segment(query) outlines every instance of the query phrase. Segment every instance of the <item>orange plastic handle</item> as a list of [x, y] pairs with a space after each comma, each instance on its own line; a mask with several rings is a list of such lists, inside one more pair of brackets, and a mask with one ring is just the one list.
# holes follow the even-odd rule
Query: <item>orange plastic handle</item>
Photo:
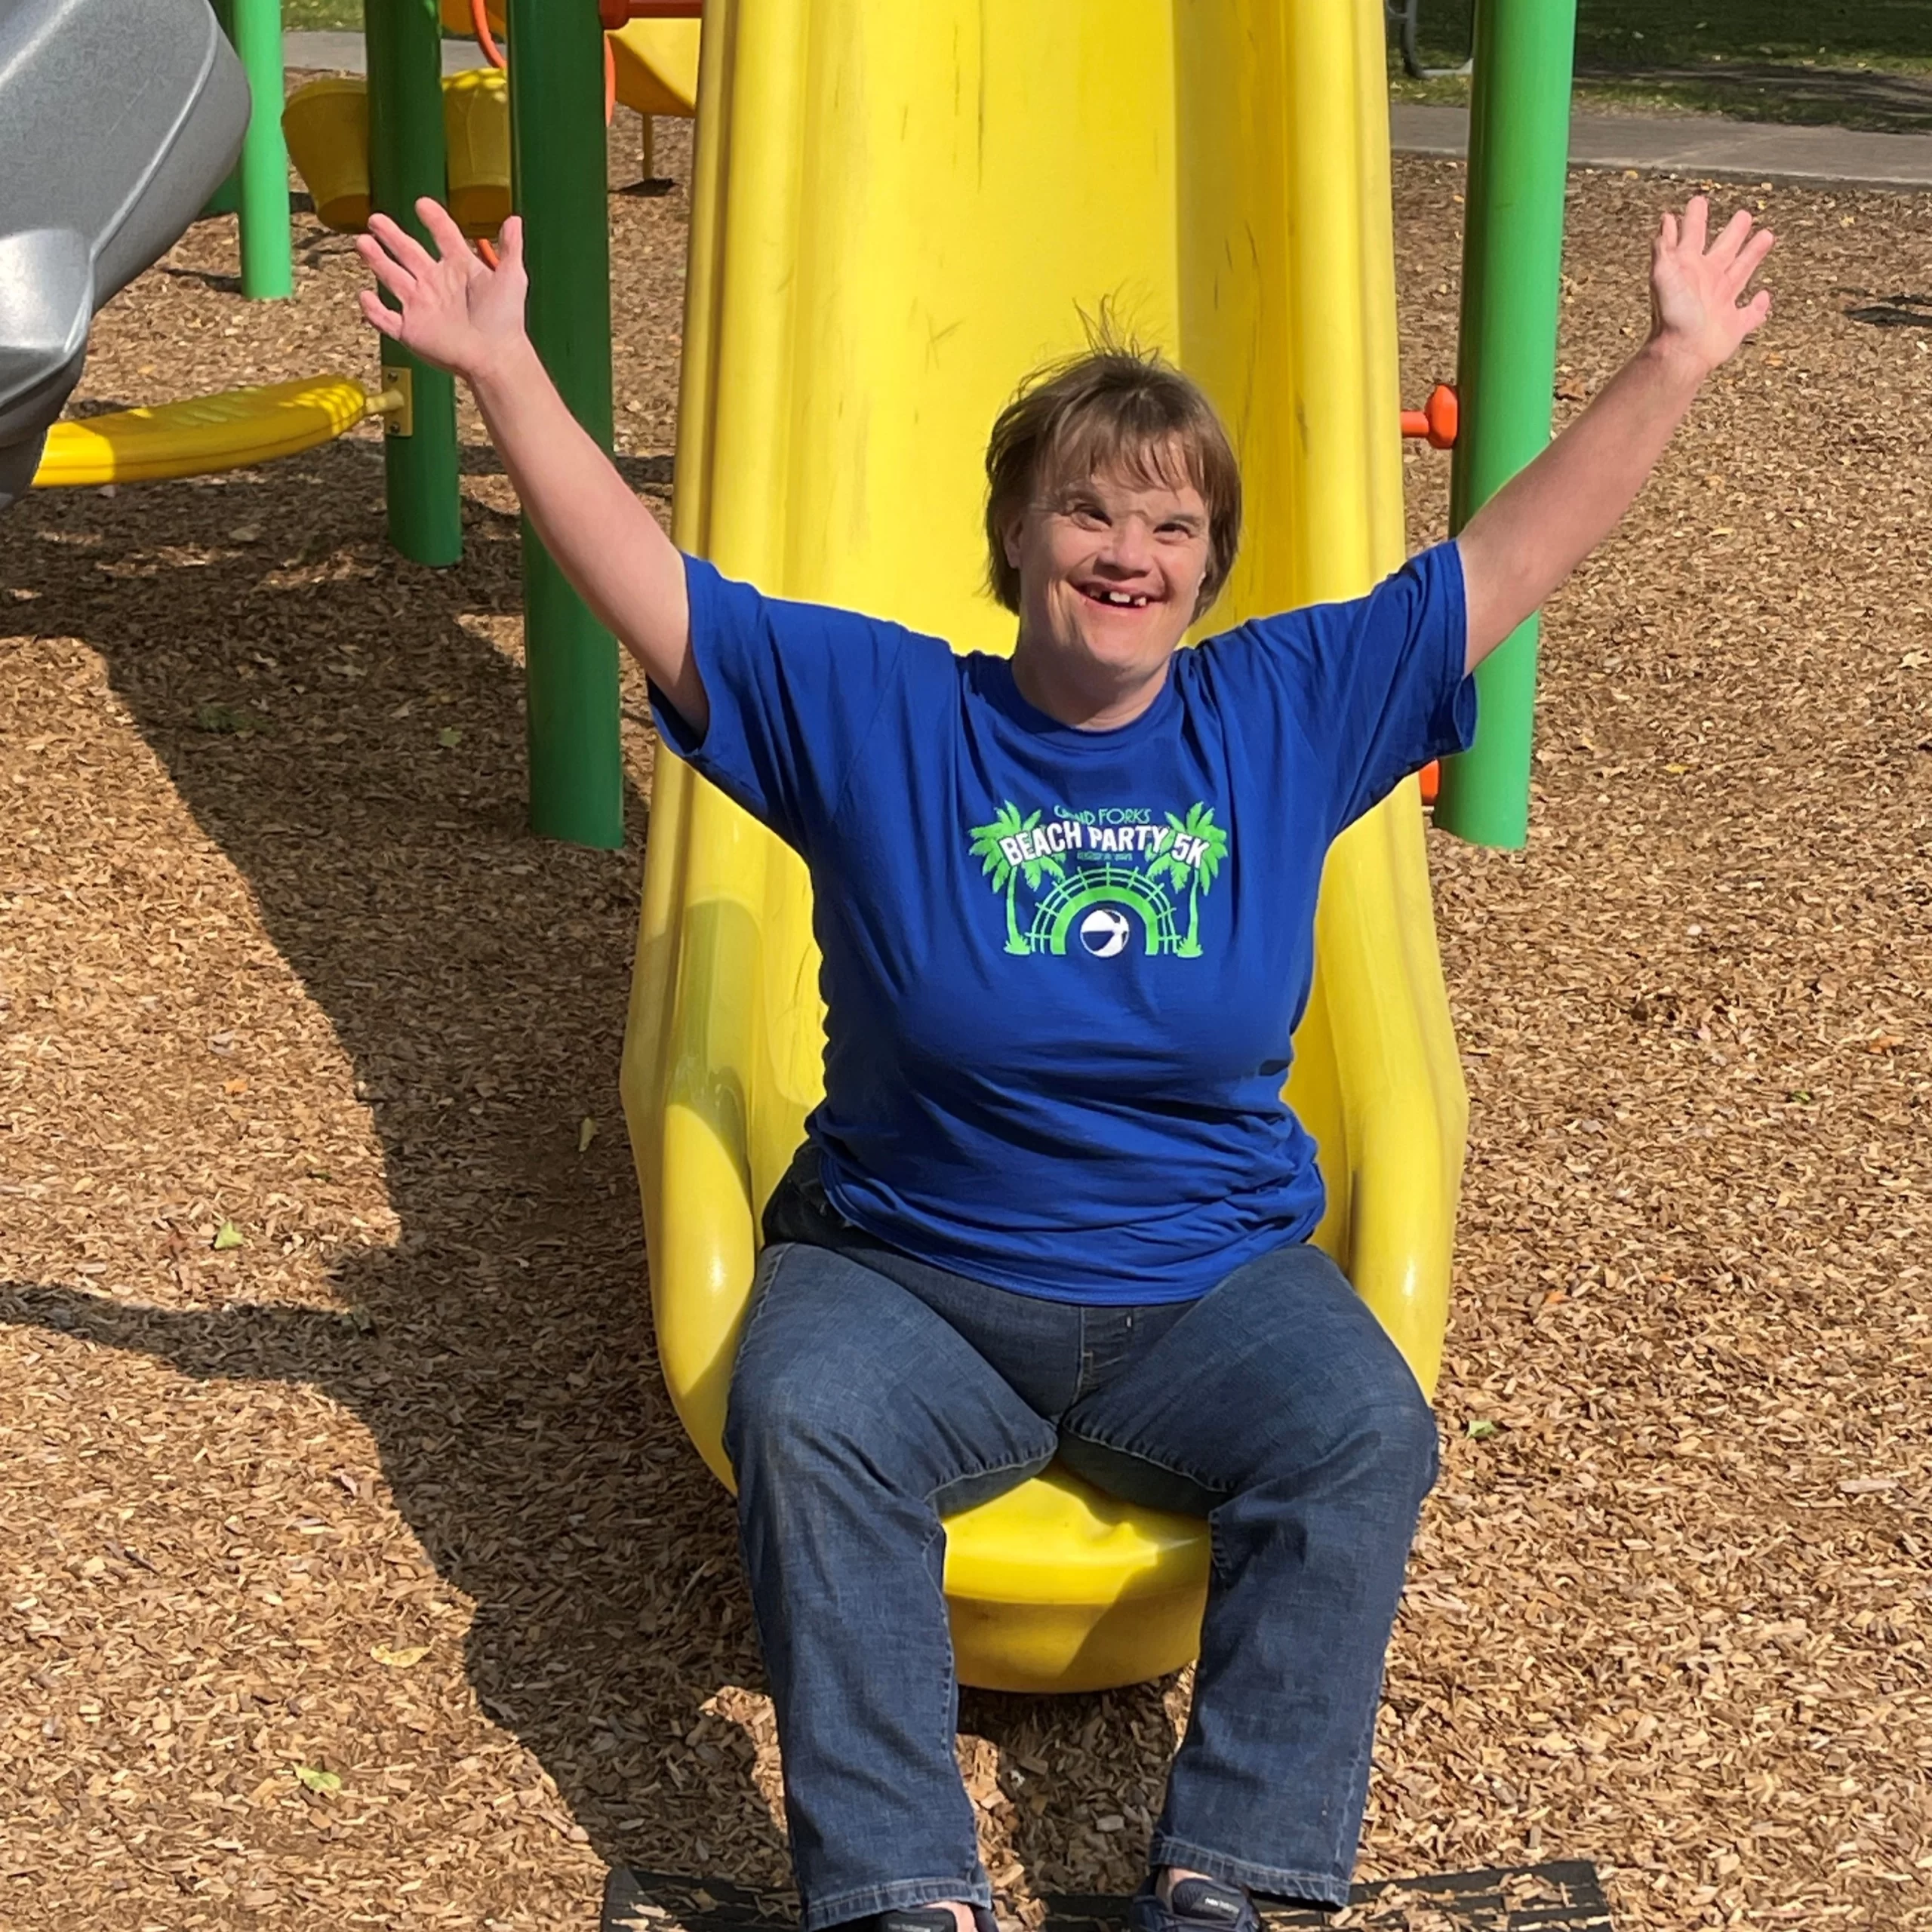
[[478, 48], [492, 67], [500, 71], [506, 68], [506, 60], [494, 36], [488, 22], [486, 0], [470, 0], [470, 10], [473, 32]]
[[1438, 383], [1432, 391], [1423, 410], [1401, 411], [1401, 430], [1404, 438], [1425, 438], [1437, 449], [1451, 449], [1457, 441], [1460, 419], [1460, 402], [1457, 391], [1449, 386]]

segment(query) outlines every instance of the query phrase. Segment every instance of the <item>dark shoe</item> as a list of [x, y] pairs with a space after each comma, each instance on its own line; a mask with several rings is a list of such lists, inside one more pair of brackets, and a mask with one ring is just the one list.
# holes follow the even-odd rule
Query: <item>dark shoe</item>
[[[875, 1915], [870, 1921], [874, 1932], [955, 1932], [956, 1922], [950, 1910], [943, 1906], [897, 1909]], [[997, 1922], [990, 1909], [975, 1905], [970, 1906], [980, 1932], [998, 1932]]]
[[1174, 1884], [1169, 1904], [1162, 1904], [1155, 1890], [1155, 1878], [1150, 1875], [1130, 1901], [1128, 1919], [1130, 1932], [1259, 1932], [1259, 1919], [1248, 1894], [1239, 1886], [1202, 1878], [1189, 1878]]

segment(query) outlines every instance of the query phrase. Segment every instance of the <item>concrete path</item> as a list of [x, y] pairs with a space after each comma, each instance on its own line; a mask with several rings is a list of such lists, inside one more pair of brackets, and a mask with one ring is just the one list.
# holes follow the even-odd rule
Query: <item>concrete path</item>
[[[347, 31], [300, 31], [287, 32], [284, 37], [285, 65], [288, 68], [327, 72], [360, 73], [365, 70], [365, 57], [364, 36], [359, 32]], [[444, 39], [441, 48], [442, 70], [446, 75], [488, 64], [472, 39]]]
[[[1834, 128], [1756, 123], [1706, 115], [1647, 116], [1579, 113], [1572, 120], [1571, 160], [1575, 165], [1676, 174], [1693, 178], [1731, 178], [1786, 183], [1831, 183], [1911, 189], [1932, 188], [1932, 134], [1872, 134]], [[1393, 146], [1398, 153], [1460, 157], [1466, 153], [1469, 115], [1461, 107], [1397, 103], [1392, 108]], [[344, 32], [292, 32], [284, 36], [286, 65], [306, 69], [360, 72], [365, 57], [361, 35]], [[441, 45], [445, 74], [485, 65], [482, 55], [469, 39], [445, 39]]]
[[[1932, 188], [1932, 135], [1869, 134], [1829, 127], [1749, 122], [1709, 115], [1650, 116], [1577, 113], [1572, 118], [1571, 155], [1573, 165], [1669, 174], [1694, 178], [1731, 178], [1781, 183], [1847, 185], [1909, 189]], [[1460, 157], [1467, 151], [1469, 112], [1460, 107], [1398, 103], [1392, 105], [1392, 143], [1398, 153]]]

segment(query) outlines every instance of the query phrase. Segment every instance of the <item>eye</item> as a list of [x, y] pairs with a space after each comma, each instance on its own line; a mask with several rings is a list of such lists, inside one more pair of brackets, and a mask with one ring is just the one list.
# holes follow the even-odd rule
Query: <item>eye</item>
[[1097, 503], [1089, 501], [1077, 501], [1071, 506], [1067, 513], [1071, 519], [1084, 528], [1097, 528], [1106, 527], [1108, 521], [1105, 512]]

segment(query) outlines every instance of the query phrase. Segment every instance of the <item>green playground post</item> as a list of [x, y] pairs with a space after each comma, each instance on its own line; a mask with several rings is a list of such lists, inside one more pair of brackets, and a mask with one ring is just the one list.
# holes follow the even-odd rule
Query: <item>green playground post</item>
[[[1454, 531], [1549, 442], [1556, 353], [1577, 0], [1477, 0], [1458, 380], [1461, 414], [1453, 471], [1451, 521]], [[1481, 721], [1472, 749], [1443, 763], [1435, 823], [1473, 844], [1520, 848], [1527, 839], [1539, 619], [1533, 615], [1478, 670]]]
[[[240, 208], [239, 161], [215, 191], [202, 211], [203, 217], [238, 214]], [[211, 0], [211, 4], [221, 29], [232, 46], [235, 41], [235, 28], [233, 12], [234, 0]]]
[[237, 173], [242, 293], [254, 300], [286, 298], [294, 294], [288, 156], [281, 123], [285, 93], [281, 0], [229, 0], [233, 41], [250, 85], [252, 107]]
[[[441, 82], [441, 32], [435, 0], [365, 0], [371, 204], [427, 245], [429, 238], [414, 208], [418, 198], [445, 198], [446, 165]], [[385, 418], [386, 485], [389, 540], [403, 556], [428, 565], [449, 565], [460, 561], [462, 543], [454, 379], [386, 339], [383, 348], [382, 385], [403, 392], [404, 408]]]
[[[602, 31], [594, 0], [507, 0], [513, 200], [524, 223], [529, 335], [568, 407], [607, 453], [613, 448], [612, 367]], [[537, 834], [592, 848], [617, 848], [624, 835], [617, 645], [571, 588], [525, 519], [522, 534], [531, 829]]]

